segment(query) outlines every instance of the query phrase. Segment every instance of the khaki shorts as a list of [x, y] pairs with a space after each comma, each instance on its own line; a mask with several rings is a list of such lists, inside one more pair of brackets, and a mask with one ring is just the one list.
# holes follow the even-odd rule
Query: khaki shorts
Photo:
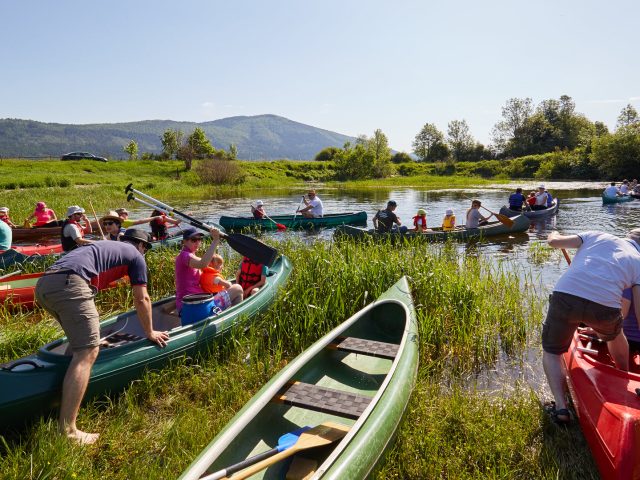
[[72, 350], [80, 350], [99, 346], [100, 329], [99, 324], [99, 316], [94, 301], [94, 292], [86, 281], [76, 274], [68, 274], [50, 274], [44, 275], [38, 280], [35, 291], [36, 298], [39, 304], [52, 314], [61, 325], [67, 337]]
[[613, 340], [621, 331], [623, 319], [620, 309], [602, 305], [580, 297], [560, 292], [553, 292], [550, 298], [550, 303], [546, 318], [543, 324], [542, 335], [542, 346], [544, 351], [553, 354], [560, 354], [566, 352], [570, 346], [573, 335], [578, 326], [583, 323], [594, 329], [602, 340], [607, 341]]

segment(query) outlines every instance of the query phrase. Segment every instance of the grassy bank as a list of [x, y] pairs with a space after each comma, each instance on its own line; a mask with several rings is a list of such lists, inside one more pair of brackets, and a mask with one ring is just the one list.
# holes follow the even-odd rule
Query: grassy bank
[[[119, 396], [93, 400], [80, 410], [79, 427], [102, 433], [98, 445], [78, 448], [55, 435], [55, 420], [46, 417], [24, 431], [2, 433], [0, 440], [0, 478], [75, 479], [175, 478], [265, 381], [316, 339], [382, 293], [402, 275], [409, 275], [418, 315], [420, 338], [420, 368], [415, 392], [397, 440], [376, 478], [454, 479], [497, 478], [597, 478], [577, 426], [562, 430], [548, 422], [529, 386], [503, 378], [504, 387], [490, 392], [475, 388], [471, 377], [491, 371], [502, 358], [524, 363], [526, 349], [530, 347], [531, 333], [537, 331], [542, 306], [536, 298], [522, 295], [517, 274], [479, 256], [459, 257], [451, 246], [414, 244], [401, 249], [390, 245], [367, 246], [351, 243], [317, 242], [310, 246], [295, 240], [286, 240], [278, 247], [291, 258], [295, 267], [290, 282], [271, 308], [245, 333], [241, 332], [203, 357], [181, 361], [162, 371], [148, 373]], [[36, 311], [17, 320], [6, 313], [0, 314], [0, 362], [32, 351], [35, 344], [57, 336], [56, 324]], [[152, 297], [161, 298], [173, 289], [172, 260], [175, 251], [149, 252]], [[127, 288], [100, 293], [98, 305], [102, 314], [132, 303]], [[227, 274], [232, 272], [240, 257], [227, 258]]]

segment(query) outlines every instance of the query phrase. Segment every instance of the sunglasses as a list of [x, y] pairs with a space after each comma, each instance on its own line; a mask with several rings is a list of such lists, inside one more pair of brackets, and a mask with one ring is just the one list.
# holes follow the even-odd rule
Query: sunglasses
[[188, 239], [189, 240], [192, 242], [202, 242], [203, 240], [203, 238], [201, 237], [196, 237]]
[[115, 225], [113, 224], [119, 225], [116, 222], [112, 221], [105, 221], [102, 223], [106, 226]]

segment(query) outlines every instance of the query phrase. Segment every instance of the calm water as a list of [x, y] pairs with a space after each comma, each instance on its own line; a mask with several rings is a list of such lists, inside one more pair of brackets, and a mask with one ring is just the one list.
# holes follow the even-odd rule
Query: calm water
[[[601, 230], [623, 237], [628, 230], [640, 226], [640, 201], [603, 206], [600, 195], [606, 183], [600, 182], [546, 182], [546, 188], [561, 201], [557, 216], [533, 222], [528, 233], [458, 245], [461, 254], [482, 254], [493, 258], [508, 268], [516, 269], [523, 278], [531, 271], [532, 286], [542, 296], [546, 296], [567, 266], [559, 254], [540, 262], [535, 262], [531, 253], [536, 247], [535, 243], [544, 242], [548, 233], [554, 230], [567, 234], [590, 230]], [[447, 208], [454, 209], [459, 224], [464, 222], [465, 213], [471, 202], [466, 197], [480, 199], [485, 207], [497, 213], [518, 185], [526, 192], [535, 189], [537, 182], [497, 185], [475, 189], [424, 190], [417, 187], [392, 189], [386, 188], [351, 191], [347, 190], [318, 189], [326, 213], [365, 210], [368, 215], [368, 225], [372, 226], [371, 219], [378, 209], [384, 208], [388, 199], [394, 199], [398, 204], [397, 213], [404, 225], [410, 226], [418, 208], [426, 208], [428, 226], [439, 226]], [[262, 191], [251, 196], [208, 200], [174, 206], [185, 208], [198, 218], [210, 221], [218, 221], [221, 215], [242, 216], [250, 215], [250, 203], [260, 199], [265, 202], [265, 208], [268, 215], [293, 214], [299, 205], [303, 191], [275, 195]], [[521, 359], [502, 358], [495, 369], [478, 375], [471, 384], [482, 389], [509, 388], [515, 378], [526, 381], [543, 396], [548, 396], [541, 368], [539, 344], [534, 340], [532, 346]], [[275, 232], [266, 234], [265, 240], [295, 235], [310, 241], [332, 241], [333, 229], [314, 232]], [[139, 209], [140, 215], [149, 213]]]

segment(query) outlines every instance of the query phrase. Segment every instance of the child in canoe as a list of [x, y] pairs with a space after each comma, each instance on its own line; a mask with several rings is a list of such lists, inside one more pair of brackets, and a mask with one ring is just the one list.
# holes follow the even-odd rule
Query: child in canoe
[[200, 277], [200, 285], [203, 290], [208, 293], [218, 293], [229, 288], [232, 284], [224, 279], [222, 272], [224, 265], [224, 259], [219, 255], [215, 253], [209, 265], [210, 266], [204, 268]]
[[427, 230], [426, 210], [419, 208], [417, 212], [416, 216], [413, 217], [413, 221], [414, 227], [412, 230], [416, 232], [423, 232]]
[[442, 230], [445, 231], [451, 231], [455, 229], [456, 218], [453, 209], [447, 209], [445, 213], [445, 215], [442, 222]]
[[5, 222], [8, 226], [12, 228], [16, 228], [16, 226], [11, 220], [9, 216], [9, 208], [7, 207], [1, 207], [0, 210], [0, 220]]
[[268, 267], [262, 264], [257, 263], [247, 257], [244, 257], [236, 274], [236, 283], [242, 287], [243, 291], [243, 298], [245, 299], [258, 292], [259, 288], [265, 285], [268, 271]]

